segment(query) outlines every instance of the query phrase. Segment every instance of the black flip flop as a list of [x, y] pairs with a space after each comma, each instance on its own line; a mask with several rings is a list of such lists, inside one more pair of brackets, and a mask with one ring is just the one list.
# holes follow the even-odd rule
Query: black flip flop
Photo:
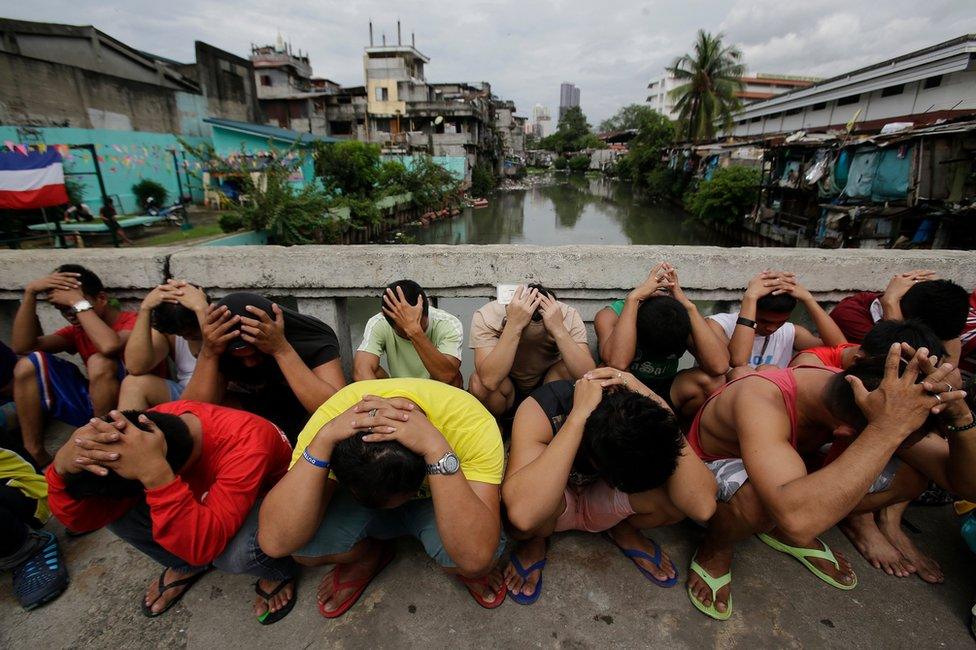
[[[275, 589], [270, 592], [265, 592], [259, 585], [258, 580], [254, 584], [256, 594], [267, 601], [269, 608], [265, 613], [257, 617], [258, 622], [264, 625], [270, 625], [279, 621], [285, 617], [293, 608], [297, 599], [297, 581], [293, 578], [280, 582]], [[270, 612], [270, 600], [289, 584], [294, 585], [292, 598], [282, 608], [275, 612]]]
[[[151, 619], [162, 615], [179, 602], [186, 593], [198, 580], [211, 571], [213, 567], [209, 567], [197, 573], [185, 578], [180, 579], [168, 584], [164, 583], [165, 574], [169, 569], [165, 568], [160, 575], [158, 581], [158, 594], [156, 598], [152, 603], [146, 604], [144, 598], [141, 604], [143, 614]], [[169, 601], [164, 609], [159, 612], [153, 612], [151, 608], [162, 596], [165, 591], [182, 586], [187, 586], [176, 597]]]

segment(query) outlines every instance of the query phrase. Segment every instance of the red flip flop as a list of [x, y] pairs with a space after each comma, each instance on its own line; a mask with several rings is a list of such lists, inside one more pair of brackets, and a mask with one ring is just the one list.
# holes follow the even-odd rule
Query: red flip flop
[[490, 586], [487, 576], [479, 578], [466, 578], [458, 574], [457, 577], [465, 586], [476, 602], [482, 607], [486, 609], [494, 609], [500, 606], [505, 600], [507, 589], [505, 582], [503, 580], [496, 593], [493, 601], [487, 601], [477, 593], [470, 588], [470, 585]]
[[392, 547], [387, 546], [379, 563], [373, 573], [363, 578], [342, 582], [339, 575], [341, 565], [336, 565], [332, 571], [333, 593], [337, 593], [339, 590], [353, 587], [357, 589], [334, 610], [326, 610], [323, 603], [318, 604], [319, 611], [322, 616], [329, 619], [338, 618], [351, 608], [358, 600], [371, 582], [394, 558], [395, 552]]

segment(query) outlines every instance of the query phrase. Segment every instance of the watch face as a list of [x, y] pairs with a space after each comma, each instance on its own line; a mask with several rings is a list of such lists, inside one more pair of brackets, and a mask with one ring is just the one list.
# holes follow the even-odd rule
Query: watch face
[[459, 460], [456, 455], [452, 453], [447, 456], [442, 460], [444, 469], [447, 474], [454, 474], [459, 470], [460, 466]]

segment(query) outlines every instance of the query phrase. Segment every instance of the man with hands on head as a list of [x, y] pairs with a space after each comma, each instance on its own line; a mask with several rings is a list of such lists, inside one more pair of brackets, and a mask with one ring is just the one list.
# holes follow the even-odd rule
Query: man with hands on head
[[[355, 353], [353, 377], [355, 381], [399, 377], [431, 378], [458, 387], [464, 386], [459, 369], [461, 364], [462, 324], [456, 316], [431, 306], [425, 292], [417, 283], [410, 280], [401, 280], [391, 284], [385, 289], [382, 297], [381, 312], [371, 317], [365, 326], [362, 344]], [[390, 375], [379, 365], [384, 354], [390, 371]]]
[[260, 499], [286, 471], [291, 449], [280, 430], [267, 420], [245, 412], [197, 402], [176, 401], [145, 411], [111, 412], [107, 420], [95, 419], [75, 431], [46, 472], [51, 512], [67, 527], [80, 533], [107, 526], [118, 536], [165, 567], [141, 600], [144, 615], [157, 617], [175, 605], [190, 587], [211, 568], [257, 576], [254, 613], [263, 625], [282, 619], [293, 607], [295, 564], [289, 559], [270, 559], [257, 546], [256, 531]]
[[[113, 307], [100, 279], [95, 273], [79, 265], [67, 264], [59, 267], [52, 274], [30, 282], [25, 288], [23, 298], [14, 320], [11, 347], [20, 357], [14, 368], [14, 398], [24, 447], [40, 467], [52, 461], [43, 444], [43, 431], [45, 414], [78, 427], [94, 416], [102, 416], [115, 407], [124, 370], [119, 360], [137, 314]], [[45, 300], [55, 306], [69, 324], [51, 334], [44, 335], [37, 314], [37, 300]], [[59, 352], [78, 353], [87, 371], [87, 380], [73, 363], [54, 355]]]
[[[122, 382], [119, 399], [119, 410], [141, 410], [151, 406], [179, 399], [192, 376], [202, 344], [201, 323], [206, 317], [208, 301], [205, 291], [182, 280], [170, 280], [150, 291], [143, 300], [125, 350], [124, 359], [128, 375]], [[175, 379], [165, 379], [151, 371], [171, 359], [176, 370]]]
[[494, 416], [501, 416], [515, 408], [520, 402], [542, 384], [561, 379], [577, 380], [595, 366], [588, 344], [586, 328], [577, 310], [558, 301], [552, 291], [538, 284], [518, 287], [510, 303], [504, 306], [496, 299], [476, 311], [472, 318], [469, 346], [475, 350], [475, 370], [469, 381], [469, 390]]
[[708, 376], [723, 377], [729, 368], [729, 354], [727, 342], [712, 330], [693, 302], [685, 295], [678, 280], [677, 270], [667, 262], [661, 262], [654, 267], [643, 282], [628, 294], [626, 299], [615, 301], [597, 313], [594, 322], [599, 344], [600, 357], [606, 365], [621, 370], [629, 370], [636, 378], [669, 403], [673, 403], [672, 385], [681, 381], [678, 369], [679, 360], [687, 350], [693, 355], [701, 372]]
[[505, 577], [510, 596], [519, 604], [531, 604], [540, 598], [547, 540], [555, 532], [570, 530], [601, 532], [626, 555], [644, 576], [662, 588], [675, 585], [678, 573], [670, 559], [655, 542], [644, 537], [639, 530], [676, 523], [688, 517], [704, 524], [714, 513], [716, 484], [705, 465], [686, 444], [669, 405], [631, 374], [611, 368], [598, 368], [576, 382], [560, 381], [545, 384], [522, 403], [516, 414], [512, 434], [511, 453], [502, 493], [512, 534], [522, 542], [510, 555]]
[[461, 580], [478, 604], [489, 609], [502, 604], [506, 590], [499, 571], [492, 571], [504, 547], [500, 518], [500, 491], [505, 451], [496, 421], [470, 393], [434, 380], [405, 378], [355, 382], [339, 391], [316, 411], [299, 437], [288, 473], [270, 492], [261, 509], [258, 540], [264, 552], [273, 557], [293, 556], [300, 565], [335, 565], [318, 586], [318, 609], [325, 618], [337, 618], [353, 606], [371, 581], [393, 559], [391, 539], [407, 535], [421, 541], [428, 555], [447, 572]]
[[183, 394], [183, 398], [241, 408], [271, 420], [293, 441], [310, 414], [345, 384], [337, 337], [331, 327], [317, 319], [281, 306], [260, 295], [249, 293], [231, 293], [208, 308], [202, 326], [203, 342], [194, 372]]

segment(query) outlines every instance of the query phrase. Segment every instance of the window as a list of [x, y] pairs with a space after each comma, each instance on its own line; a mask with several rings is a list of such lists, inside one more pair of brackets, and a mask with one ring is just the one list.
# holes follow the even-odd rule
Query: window
[[860, 101], [860, 95], [856, 94], [838, 99], [836, 104], [839, 106], [844, 106], [854, 104]]
[[924, 84], [924, 88], [927, 89], [935, 88], [940, 86], [942, 81], [942, 75], [937, 75], [939, 76], [930, 77], [925, 80]]
[[261, 85], [268, 87], [272, 86], [272, 80], [270, 75], [260, 75], [260, 81]]
[[761, 116], [757, 116], [752, 118], [748, 121], [751, 123], [756, 123], [760, 121], [761, 120]]
[[333, 135], [352, 135], [352, 121], [329, 121], [330, 133]]
[[902, 94], [904, 90], [904, 84], [897, 85], [884, 88], [881, 93], [881, 97], [885, 97], [896, 96]]
[[795, 108], [785, 111], [784, 114], [786, 116], [790, 116], [800, 114], [800, 113], [802, 109], [800, 108]]
[[389, 89], [384, 87], [378, 87], [374, 90], [376, 90], [375, 97], [376, 101], [389, 101]]
[[820, 103], [816, 103], [811, 107], [810, 111], [815, 111], [824, 110], [826, 107], [826, 102], [818, 102]]

